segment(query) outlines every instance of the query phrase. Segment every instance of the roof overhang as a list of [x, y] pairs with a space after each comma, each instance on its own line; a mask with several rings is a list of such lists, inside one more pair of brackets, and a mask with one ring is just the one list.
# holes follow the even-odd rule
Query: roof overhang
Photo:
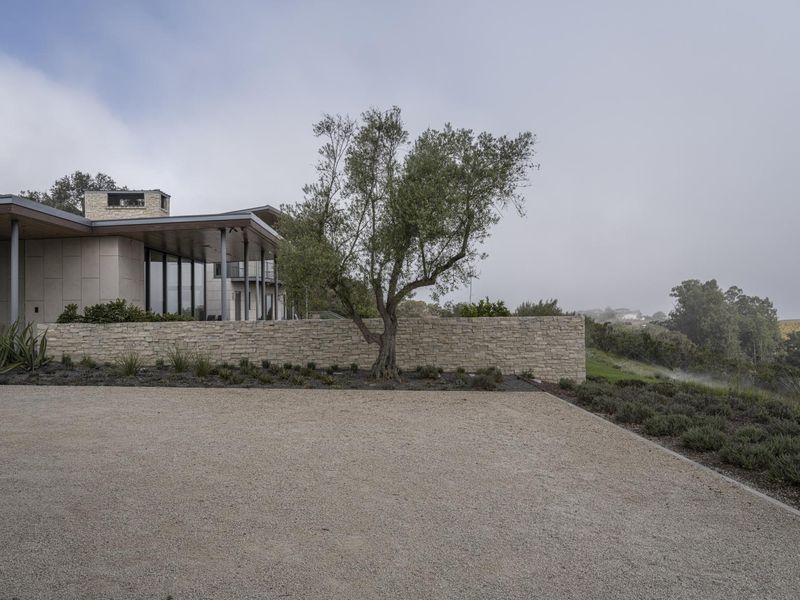
[[220, 260], [220, 232], [224, 229], [227, 233], [227, 260], [243, 260], [245, 241], [248, 247], [247, 259], [257, 260], [262, 250], [267, 257], [271, 258], [281, 237], [273, 228], [251, 212], [241, 211], [212, 215], [183, 216], [92, 221], [18, 196], [0, 196], [0, 239], [8, 239], [10, 235], [10, 224], [13, 219], [20, 223], [20, 239], [41, 239], [71, 237], [120, 236], [140, 240], [150, 248], [190, 258], [212, 261]]

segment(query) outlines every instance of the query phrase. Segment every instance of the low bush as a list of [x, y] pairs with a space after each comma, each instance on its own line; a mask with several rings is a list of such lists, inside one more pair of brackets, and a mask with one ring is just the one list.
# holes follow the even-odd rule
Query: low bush
[[306, 369], [312, 370], [312, 371], [316, 369], [316, 363], [312, 361], [308, 361], [306, 367], [308, 368]]
[[96, 369], [98, 365], [97, 365], [96, 361], [89, 356], [88, 355], [84, 355], [79, 362], [80, 366], [91, 369]]
[[564, 390], [573, 391], [576, 387], [576, 383], [574, 379], [570, 378], [561, 378], [558, 383], [559, 387]]
[[350, 368], [351, 372], [353, 373], [357, 373], [359, 369], [359, 367], [357, 363], [351, 363]]
[[65, 368], [70, 369], [74, 366], [73, 361], [70, 355], [65, 353], [62, 353], [61, 362], [62, 364]]
[[187, 321], [195, 320], [193, 316], [174, 313], [159, 314], [147, 311], [122, 299], [119, 299], [105, 303], [101, 303], [85, 307], [82, 315], [78, 311], [77, 304], [69, 304], [57, 319], [57, 323], [103, 323]]
[[187, 350], [179, 346], [175, 346], [169, 350], [167, 354], [169, 364], [176, 373], [182, 373], [188, 371], [191, 366], [191, 356]]
[[211, 374], [212, 368], [211, 362], [207, 356], [202, 354], [197, 354], [194, 358], [192, 369], [195, 376], [202, 378], [208, 377]]
[[264, 358], [261, 362], [262, 369], [266, 370], [270, 368], [271, 364], [269, 360], [265, 359]]
[[617, 408], [616, 412], [614, 414], [615, 420], [622, 423], [630, 423], [639, 424], [653, 416], [653, 411], [650, 407], [632, 402], [622, 402]]
[[134, 351], [128, 351], [123, 354], [117, 359], [116, 364], [117, 367], [123, 376], [136, 376], [141, 370], [143, 365], [139, 354]]
[[800, 485], [800, 454], [779, 454], [773, 461], [769, 471], [770, 475], [774, 478], [795, 485]]
[[330, 386], [334, 385], [335, 381], [335, 380], [332, 376], [328, 375], [324, 375], [320, 378], [320, 382], [324, 384], [325, 385]]
[[479, 390], [491, 391], [496, 389], [497, 384], [494, 378], [488, 375], [482, 374], [476, 374], [471, 380], [470, 384], [472, 388]]
[[773, 461], [773, 456], [767, 447], [762, 444], [750, 444], [739, 441], [733, 441], [725, 444], [720, 450], [720, 458], [727, 463], [748, 470], [761, 470], [770, 466]]
[[[503, 375], [501, 370], [495, 366], [491, 366], [477, 370], [477, 376], [484, 376], [489, 378], [493, 380], [496, 384], [502, 383], [503, 379]], [[441, 372], [441, 369], [438, 371]]]
[[305, 379], [302, 376], [298, 375], [291, 375], [288, 380], [289, 384], [295, 386], [301, 386], [305, 383]]
[[681, 434], [693, 424], [692, 420], [689, 416], [682, 414], [660, 414], [652, 416], [644, 421], [643, 426], [645, 434], [656, 436], [676, 436]]
[[440, 371], [436, 366], [432, 365], [426, 365], [422, 366], [419, 366], [415, 369], [420, 379], [432, 379], [434, 380], [439, 378]]
[[689, 449], [700, 451], [715, 451], [721, 449], [727, 440], [726, 434], [719, 429], [706, 425], [690, 427], [681, 435], [681, 445]]

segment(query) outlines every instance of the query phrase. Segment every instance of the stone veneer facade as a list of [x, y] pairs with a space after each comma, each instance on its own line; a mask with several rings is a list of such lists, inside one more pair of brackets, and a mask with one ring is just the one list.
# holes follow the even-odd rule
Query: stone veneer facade
[[[48, 330], [48, 351], [58, 360], [63, 352], [77, 360], [86, 355], [100, 362], [113, 361], [126, 352], [136, 351], [146, 365], [167, 357], [167, 352], [176, 346], [207, 355], [215, 363], [229, 362], [236, 363], [243, 357], [258, 362], [263, 359], [300, 364], [313, 361], [322, 366], [337, 364], [343, 367], [355, 362], [363, 368], [369, 367], [375, 359], [377, 347], [366, 343], [351, 320], [305, 320], [301, 321], [276, 321], [178, 322], [114, 324], [57, 324], [39, 325], [39, 331]], [[555, 317], [455, 318], [402, 319], [400, 323], [397, 341], [397, 359], [400, 367], [409, 371], [417, 365], [432, 364], [451, 371], [461, 366], [469, 371], [495, 365], [506, 373], [530, 371], [544, 380], [554, 382], [562, 378], [585, 380], [584, 318], [580, 316]], [[378, 330], [381, 321], [369, 320], [369, 326]]]

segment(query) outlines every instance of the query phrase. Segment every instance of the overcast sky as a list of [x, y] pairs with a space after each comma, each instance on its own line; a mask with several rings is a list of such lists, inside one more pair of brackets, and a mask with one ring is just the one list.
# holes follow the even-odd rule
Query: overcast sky
[[[171, 194], [174, 215], [229, 210], [262, 203], [278, 204], [299, 201], [302, 185], [312, 179], [317, 147], [310, 127], [324, 112], [357, 114], [369, 107], [401, 106], [410, 133], [445, 124], [512, 135], [527, 129], [537, 134], [539, 171], [531, 174], [525, 219], [510, 213], [484, 248], [489, 254], [472, 289], [473, 297], [503, 298], [512, 308], [523, 300], [556, 297], [569, 309], [630, 306], [649, 313], [670, 308], [669, 288], [687, 278], [712, 279], [773, 300], [783, 319], [800, 315], [800, 2], [671, 1], [667, 2], [320, 2], [159, 2], [127, 3], [0, 0], [0, 193], [49, 188], [55, 178], [74, 170], [103, 171], [132, 188], [160, 188]], [[465, 289], [452, 297], [466, 300]]]

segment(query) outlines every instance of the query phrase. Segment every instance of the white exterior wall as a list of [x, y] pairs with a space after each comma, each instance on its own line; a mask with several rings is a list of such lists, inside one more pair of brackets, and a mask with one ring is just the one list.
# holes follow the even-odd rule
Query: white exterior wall
[[[9, 301], [10, 289], [10, 241], [4, 240], [0, 242], [0, 324], [8, 324], [10, 315], [10, 305]], [[23, 311], [25, 296], [24, 266], [25, 260], [23, 249], [23, 242], [20, 242], [19, 264], [19, 271], [20, 275], [18, 305]]]
[[25, 240], [21, 253], [24, 257], [24, 283], [20, 284], [24, 291], [24, 302], [20, 304], [25, 319], [41, 323], [54, 322], [68, 304], [77, 304], [80, 311], [86, 306], [123, 298], [133, 304], [144, 307], [144, 247], [140, 241], [115, 236], [110, 237], [73, 238], [38, 240]]

